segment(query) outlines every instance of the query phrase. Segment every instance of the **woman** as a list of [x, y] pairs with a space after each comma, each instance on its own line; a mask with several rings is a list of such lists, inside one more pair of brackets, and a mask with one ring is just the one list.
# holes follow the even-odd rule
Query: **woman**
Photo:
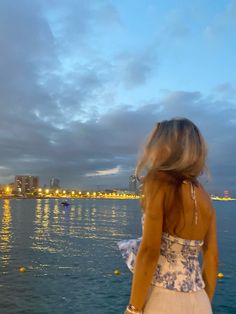
[[[144, 211], [143, 220], [143, 238], [119, 243], [119, 246], [131, 269], [134, 265], [134, 271], [130, 301], [124, 314], [140, 313], [149, 314], [173, 314], [178, 313], [185, 314], [212, 314], [211, 303], [216, 285], [218, 258], [215, 211], [208, 195], [197, 179], [206, 169], [205, 165], [207, 152], [206, 144], [198, 129], [190, 120], [180, 118], [158, 123], [148, 140], [142, 157], [138, 163], [136, 170], [137, 177], [146, 172], [143, 181], [143, 193], [142, 206]], [[197, 256], [201, 250], [203, 258], [203, 266], [201, 271]]]

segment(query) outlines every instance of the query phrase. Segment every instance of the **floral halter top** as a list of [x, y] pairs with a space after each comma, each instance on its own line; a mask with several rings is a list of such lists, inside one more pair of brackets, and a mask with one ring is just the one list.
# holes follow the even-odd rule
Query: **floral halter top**
[[[205, 287], [198, 258], [203, 242], [199, 240], [188, 240], [173, 236], [167, 233], [163, 233], [161, 243], [160, 254], [155, 272], [151, 283], [156, 286], [160, 286], [167, 289], [184, 292], [190, 292], [200, 290]], [[117, 243], [122, 255], [126, 261], [128, 267], [133, 273], [137, 252], [142, 239], [142, 238], [130, 240], [124, 240]]]

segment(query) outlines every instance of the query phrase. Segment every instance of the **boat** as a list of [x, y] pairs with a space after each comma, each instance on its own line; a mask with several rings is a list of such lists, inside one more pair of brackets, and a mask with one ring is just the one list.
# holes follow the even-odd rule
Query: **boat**
[[66, 200], [64, 201], [62, 201], [61, 204], [62, 205], [65, 207], [66, 207], [70, 206], [70, 203]]

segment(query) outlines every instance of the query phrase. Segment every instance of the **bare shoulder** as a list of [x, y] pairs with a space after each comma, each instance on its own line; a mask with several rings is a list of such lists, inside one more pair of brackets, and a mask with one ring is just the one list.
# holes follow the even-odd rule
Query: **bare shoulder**
[[148, 176], [144, 182], [144, 190], [143, 188], [144, 195], [144, 208], [145, 214], [146, 214], [150, 217], [154, 218], [154, 219], [162, 217], [165, 199], [167, 192], [167, 187], [165, 183], [156, 176], [153, 176], [152, 174]]
[[205, 214], [209, 219], [215, 215], [215, 209], [212, 203], [212, 202], [211, 198], [209, 194], [205, 189], [203, 185], [199, 183], [198, 188], [198, 193], [199, 193], [198, 197], [198, 201], [200, 206]]
[[211, 198], [209, 194], [206, 190], [203, 185], [199, 183], [198, 186], [199, 194], [200, 194], [199, 196], [204, 199], [204, 200], [210, 204], [212, 204]]
[[159, 173], [158, 175], [152, 172], [145, 177], [143, 184], [143, 189], [144, 193], [148, 194], [151, 193], [158, 194], [156, 193], [161, 193], [165, 191], [166, 191], [167, 185], [168, 185], [166, 180], [163, 179], [163, 175], [162, 177]]

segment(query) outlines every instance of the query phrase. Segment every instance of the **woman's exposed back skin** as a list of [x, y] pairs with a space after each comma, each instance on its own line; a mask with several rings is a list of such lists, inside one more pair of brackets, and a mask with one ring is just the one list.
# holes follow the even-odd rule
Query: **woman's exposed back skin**
[[[181, 203], [182, 207], [180, 212], [179, 225], [183, 227], [177, 232], [175, 232], [173, 227], [169, 224], [168, 228], [164, 223], [163, 231], [176, 236], [186, 239], [200, 240], [204, 240], [205, 237], [210, 224], [211, 219], [214, 211], [209, 196], [201, 185], [195, 186], [194, 187], [196, 193], [196, 197], [198, 218], [198, 224], [193, 224], [194, 204], [193, 200], [191, 197], [191, 182], [186, 182], [181, 185], [179, 192], [181, 195]], [[168, 212], [172, 212], [176, 210], [174, 201], [172, 205]]]
[[[177, 234], [169, 223], [168, 229], [163, 223], [163, 231], [176, 236], [186, 239], [203, 240], [204, 242], [202, 250], [203, 258], [203, 277], [205, 284], [205, 289], [210, 300], [212, 300], [216, 286], [218, 266], [218, 248], [217, 244], [216, 221], [215, 209], [213, 207], [210, 198], [208, 194], [201, 185], [195, 186], [197, 204], [198, 218], [198, 224], [193, 224], [193, 209], [194, 205], [191, 196], [191, 183], [187, 182], [182, 184], [180, 191], [182, 198], [182, 216], [180, 219], [179, 224], [185, 226]], [[169, 210], [174, 211], [174, 207]]]
[[[144, 198], [141, 203], [145, 213], [148, 203], [152, 203], [152, 212], [159, 212], [158, 203], [155, 203], [155, 195], [159, 193], [162, 189], [165, 194], [165, 198], [163, 212], [163, 225], [162, 230], [171, 235], [190, 240], [203, 240], [204, 244], [202, 249], [203, 261], [203, 277], [206, 286], [205, 289], [211, 301], [215, 291], [218, 267], [218, 253], [216, 229], [216, 219], [215, 210], [212, 204], [210, 197], [201, 184], [197, 182], [194, 185], [196, 196], [196, 201], [198, 218], [198, 222], [196, 225], [193, 220], [194, 216], [194, 202], [191, 195], [191, 187], [192, 183], [187, 181], [183, 182], [178, 189], [181, 202], [177, 202], [178, 195], [176, 195], [176, 191], [173, 184], [165, 184], [165, 176], [160, 180], [151, 175], [152, 179], [149, 176], [148, 185], [149, 194], [148, 199]], [[177, 217], [178, 219], [177, 229], [175, 228]], [[164, 218], [168, 214], [168, 221]], [[182, 207], [177, 210], [177, 206], [181, 206]], [[145, 192], [145, 183], [144, 185], [144, 194]]]
[[[152, 175], [152, 178], [148, 180], [148, 186], [149, 194], [148, 199], [144, 198], [141, 202], [144, 212], [146, 212], [148, 207], [151, 205], [153, 216], [158, 215], [158, 211], [163, 212], [163, 221], [162, 230], [171, 235], [190, 240], [203, 240], [204, 242], [202, 250], [203, 260], [203, 277], [205, 284], [205, 289], [210, 300], [212, 300], [216, 285], [218, 266], [218, 253], [216, 229], [216, 219], [215, 210], [212, 204], [210, 197], [201, 184], [197, 182], [194, 186], [196, 194], [196, 198], [198, 217], [198, 222], [196, 225], [193, 220], [194, 214], [194, 203], [191, 194], [191, 182], [183, 182], [177, 192], [181, 194], [181, 203], [175, 202], [177, 196], [173, 185], [165, 184], [163, 180], [155, 179]], [[155, 197], [156, 195], [165, 193], [164, 208], [160, 209], [159, 199]], [[179, 213], [178, 225], [182, 227], [177, 229], [177, 233], [175, 228], [176, 216], [176, 212]], [[165, 215], [168, 215], [168, 228], [164, 217]], [[176, 208], [177, 204], [182, 206], [178, 212]], [[145, 183], [144, 185], [144, 193], [145, 191]]]

